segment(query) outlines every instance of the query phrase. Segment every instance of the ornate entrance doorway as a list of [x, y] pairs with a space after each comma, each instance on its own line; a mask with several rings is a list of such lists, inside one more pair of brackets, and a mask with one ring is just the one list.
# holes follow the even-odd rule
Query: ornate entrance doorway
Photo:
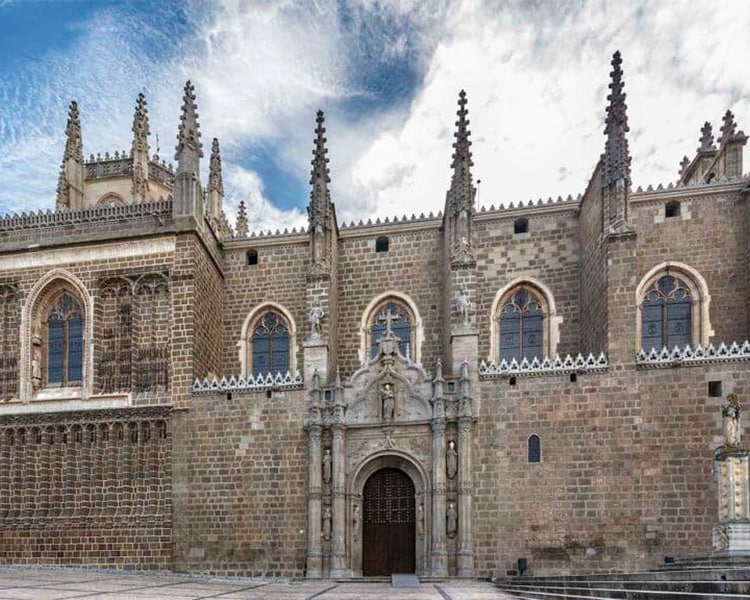
[[362, 544], [363, 575], [368, 576], [389, 575], [393, 573], [415, 573], [415, 489], [410, 477], [400, 470], [393, 468], [386, 468], [377, 471], [369, 477], [364, 487], [363, 499]]

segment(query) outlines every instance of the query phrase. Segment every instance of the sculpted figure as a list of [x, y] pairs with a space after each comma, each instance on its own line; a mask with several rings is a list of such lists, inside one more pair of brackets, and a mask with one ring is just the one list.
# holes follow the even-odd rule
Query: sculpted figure
[[726, 446], [738, 446], [740, 443], [740, 407], [737, 394], [731, 394], [727, 396], [728, 404], [722, 410], [724, 436]]
[[448, 536], [452, 538], [456, 535], [457, 529], [457, 512], [454, 503], [449, 503], [446, 514], [446, 532]]
[[424, 505], [421, 501], [418, 506], [417, 519], [417, 531], [419, 538], [424, 538], [424, 516], [425, 518], [424, 509]]
[[309, 319], [310, 331], [310, 339], [316, 340], [320, 339], [320, 330], [321, 320], [325, 314], [321, 307], [315, 306], [310, 311], [308, 319]]
[[395, 403], [395, 396], [392, 385], [391, 383], [385, 383], [381, 390], [381, 396], [383, 420], [392, 421], [394, 417]]
[[458, 467], [457, 458], [457, 451], [455, 445], [455, 443], [452, 439], [449, 443], [446, 453], [446, 469], [447, 475], [451, 480], [456, 476]]
[[360, 508], [358, 504], [355, 504], [353, 510], [352, 524], [352, 528], [353, 536], [355, 540], [359, 538], [360, 520]]
[[326, 541], [331, 539], [331, 510], [329, 506], [326, 506], [323, 511], [323, 536]]
[[326, 484], [330, 483], [331, 479], [332, 469], [332, 460], [330, 448], [326, 448], [325, 453], [323, 459], [322, 472], [323, 480]]
[[34, 351], [31, 363], [31, 375], [32, 387], [34, 392], [38, 391], [41, 387], [42, 377], [40, 362], [41, 364], [40, 358], [38, 352]]
[[468, 324], [469, 320], [469, 314], [471, 303], [470, 299], [466, 290], [462, 288], [457, 295], [456, 302], [457, 312], [461, 319], [464, 324]]

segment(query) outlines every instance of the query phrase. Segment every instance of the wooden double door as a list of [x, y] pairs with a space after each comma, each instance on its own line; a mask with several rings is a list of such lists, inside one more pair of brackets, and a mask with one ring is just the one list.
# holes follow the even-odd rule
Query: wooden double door
[[385, 468], [372, 474], [365, 484], [363, 496], [363, 532], [362, 541], [363, 575], [368, 576], [381, 576], [396, 573], [415, 573], [415, 490], [411, 479], [403, 471], [393, 468]]

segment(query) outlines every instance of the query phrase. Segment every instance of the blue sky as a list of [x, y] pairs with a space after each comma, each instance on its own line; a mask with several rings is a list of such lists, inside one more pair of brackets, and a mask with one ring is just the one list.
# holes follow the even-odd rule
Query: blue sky
[[188, 77], [195, 83], [205, 150], [215, 135], [221, 139], [224, 162], [227, 212], [231, 215], [240, 199], [247, 201], [253, 228], [288, 227], [304, 224], [315, 110], [326, 110], [333, 197], [341, 220], [441, 210], [448, 182], [457, 91], [467, 89], [477, 177], [482, 180], [479, 204], [503, 204], [582, 192], [604, 144], [602, 130], [611, 52], [619, 48], [623, 53], [633, 157], [633, 178], [636, 185], [674, 181], [681, 156], [694, 153], [701, 124], [710, 119], [718, 133], [722, 112], [731, 107], [741, 129], [750, 130], [750, 87], [745, 58], [750, 55], [750, 3], [740, 0], [709, 3], [634, 0], [630, 2], [430, 0], [258, 0], [172, 1], [0, 0], [0, 212], [52, 208], [68, 102], [77, 99], [81, 110], [85, 154], [128, 149], [134, 99], [141, 90], [147, 95], [152, 125], [151, 148], [172, 161], [182, 85]]

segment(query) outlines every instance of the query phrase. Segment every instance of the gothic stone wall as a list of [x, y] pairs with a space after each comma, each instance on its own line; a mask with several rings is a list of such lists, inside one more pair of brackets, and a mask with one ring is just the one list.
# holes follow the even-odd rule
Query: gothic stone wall
[[[474, 450], [476, 569], [479, 576], [502, 575], [521, 557], [527, 557], [534, 573], [560, 573], [602, 570], [636, 570], [660, 566], [664, 556], [688, 557], [710, 552], [712, 527], [717, 523], [716, 486], [712, 479], [712, 450], [720, 444], [722, 398], [708, 398], [708, 381], [722, 381], [722, 394], [734, 392], [742, 398], [750, 394], [750, 377], [745, 363], [637, 371], [630, 367], [603, 374], [581, 374], [573, 384], [566, 375], [543, 378], [518, 378], [515, 387], [506, 379], [482, 381], [482, 414], [477, 423]], [[533, 465], [526, 461], [527, 438], [534, 433], [542, 439], [542, 461]]]
[[169, 410], [163, 407], [0, 417], [0, 564], [78, 565], [138, 569], [169, 569], [172, 557], [171, 488], [171, 431]]
[[362, 365], [359, 359], [361, 319], [369, 303], [378, 296], [389, 291], [396, 291], [408, 295], [415, 303], [422, 319], [424, 331], [424, 342], [421, 349], [421, 363], [432, 367], [442, 352], [442, 238], [437, 228], [401, 231], [395, 226], [389, 231], [384, 231], [389, 238], [389, 250], [385, 252], [375, 252], [375, 239], [384, 233], [382, 229], [374, 228], [371, 235], [344, 236], [340, 239], [339, 270], [339, 344], [338, 355], [342, 376], [349, 376]]
[[[306, 275], [309, 265], [309, 253], [307, 235], [299, 241], [268, 245], [262, 242], [257, 245], [239, 248], [230, 248], [225, 251], [225, 265], [226, 287], [224, 293], [224, 333], [223, 356], [224, 372], [228, 374], [240, 374], [239, 343], [243, 324], [250, 312], [264, 302], [271, 301], [282, 305], [293, 315], [298, 331], [296, 343], [298, 368], [302, 371], [302, 342], [307, 334]], [[246, 259], [246, 251], [253, 246], [258, 252], [258, 264], [249, 266]]]
[[748, 223], [746, 202], [739, 193], [682, 194], [679, 199], [681, 203], [680, 217], [664, 218], [665, 199], [660, 200], [658, 194], [652, 196], [653, 200], [631, 203], [631, 214], [637, 234], [637, 272], [638, 282], [653, 267], [665, 261], [679, 261], [696, 269], [706, 281], [711, 297], [711, 325], [716, 333], [711, 341], [742, 342], [750, 335], [748, 304], [750, 297], [747, 274]]
[[578, 217], [571, 211], [566, 213], [553, 212], [549, 214], [528, 216], [528, 233], [514, 235], [514, 216], [477, 220], [475, 230], [476, 242], [474, 246], [477, 259], [477, 296], [474, 307], [476, 322], [481, 332], [479, 340], [479, 355], [482, 359], [490, 357], [490, 344], [489, 333], [492, 305], [498, 291], [508, 283], [520, 277], [530, 277], [549, 287], [562, 320], [559, 331], [558, 354], [577, 354], [579, 350], [579, 306], [580, 250], [578, 239]]
[[303, 426], [307, 413], [307, 394], [301, 391], [237, 394], [193, 397], [190, 410], [174, 415], [174, 444], [175, 476], [174, 506], [175, 522], [175, 569], [254, 576], [277, 577], [301, 576], [304, 570], [307, 539], [307, 467], [308, 445]]

